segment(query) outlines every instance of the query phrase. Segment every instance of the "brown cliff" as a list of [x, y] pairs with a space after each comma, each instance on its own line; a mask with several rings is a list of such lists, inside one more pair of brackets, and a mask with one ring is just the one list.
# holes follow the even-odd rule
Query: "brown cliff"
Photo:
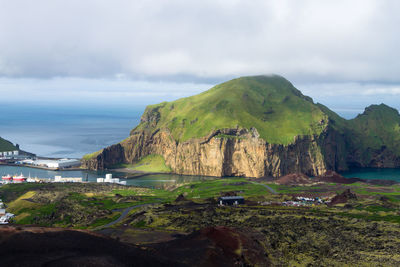
[[151, 133], [146, 131], [134, 132], [129, 138], [118, 144], [106, 148], [97, 157], [83, 161], [83, 166], [90, 169], [100, 169], [109, 168], [118, 163], [133, 163], [145, 156], [152, 154], [162, 155], [167, 163], [175, 173], [189, 175], [262, 177], [267, 176], [279, 177], [291, 173], [300, 172], [312, 176], [320, 175], [330, 168], [345, 169], [343, 150], [343, 140], [337, 140], [338, 136], [333, 133], [328, 133], [328, 130], [319, 136], [297, 136], [292, 144], [286, 146], [268, 143], [260, 138], [256, 129], [252, 128], [250, 131], [245, 129], [223, 129], [214, 132], [207, 137], [192, 140], [180, 143], [174, 140], [167, 129], [157, 130]]

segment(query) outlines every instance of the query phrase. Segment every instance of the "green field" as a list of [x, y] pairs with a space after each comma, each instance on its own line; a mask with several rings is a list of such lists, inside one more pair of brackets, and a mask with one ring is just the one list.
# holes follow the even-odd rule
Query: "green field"
[[181, 184], [167, 190], [103, 184], [86, 184], [82, 187], [78, 184], [8, 184], [0, 187], [0, 196], [8, 206], [7, 210], [17, 215], [15, 221], [21, 224], [32, 224], [75, 227], [76, 228], [91, 228], [99, 226], [101, 222], [109, 221], [116, 216], [114, 211], [142, 204], [158, 204], [173, 203], [178, 196], [182, 195], [185, 199], [201, 203], [217, 198], [226, 193], [240, 195], [249, 200], [261, 202], [270, 201], [277, 202], [291, 200], [290, 194], [300, 195], [309, 193], [334, 196], [348, 189], [357, 194], [358, 199], [349, 203], [352, 208], [343, 210], [341, 205], [329, 208], [322, 206], [317, 208], [346, 216], [382, 221], [399, 222], [400, 215], [398, 211], [400, 207], [400, 186], [373, 186], [362, 183], [347, 185], [329, 183], [316, 186], [288, 186], [266, 183], [280, 194], [274, 195], [261, 185], [244, 178], [224, 178]]
[[153, 154], [144, 157], [136, 163], [134, 164], [118, 164], [112, 167], [115, 168], [126, 168], [142, 172], [159, 173], [168, 173], [172, 172], [172, 169], [168, 166], [166, 164], [164, 158], [160, 155]]

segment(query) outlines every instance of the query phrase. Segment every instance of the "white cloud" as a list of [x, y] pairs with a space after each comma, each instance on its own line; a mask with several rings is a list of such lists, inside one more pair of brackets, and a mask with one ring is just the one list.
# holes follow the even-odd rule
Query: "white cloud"
[[373, 88], [367, 89], [367, 90], [363, 92], [363, 94], [368, 95], [391, 95], [395, 96], [396, 95], [400, 95], [400, 87], [391, 87], [387, 88]]
[[163, 101], [167, 101], [199, 93], [211, 87], [213, 85], [199, 83], [140, 81], [134, 81], [127, 79], [120, 75], [113, 79], [64, 78], [42, 79], [22, 79], [0, 78], [0, 94], [2, 97], [2, 102], [24, 102], [37, 103], [46, 102], [71, 105], [76, 104], [82, 105], [89, 104], [107, 104], [115, 106], [122, 105], [140, 105], [142, 106]]
[[158, 77], [186, 76], [208, 78], [266, 73], [278, 73], [293, 79], [318, 79], [348, 81], [371, 81], [375, 80], [398, 81], [400, 73], [400, 62], [397, 50], [400, 44], [399, 16], [400, 2], [393, 0], [352, 0], [324, 1], [314, 0], [294, 1], [286, 0], [222, 1], [190, 1], [172, 0], [168, 1], [90, 0], [83, 1], [73, 0], [66, 1], [56, 0], [0, 0], [0, 76], [17, 77], [67, 77], [71, 76], [105, 78], [121, 74], [131, 77], [153, 78]]

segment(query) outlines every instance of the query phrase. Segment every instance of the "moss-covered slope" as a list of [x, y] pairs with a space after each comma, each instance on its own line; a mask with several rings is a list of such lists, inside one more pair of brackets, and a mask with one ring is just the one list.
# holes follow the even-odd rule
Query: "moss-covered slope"
[[353, 140], [355, 145], [360, 148], [365, 147], [363, 148], [369, 147], [373, 149], [380, 149], [383, 147], [389, 147], [394, 151], [400, 153], [400, 116], [397, 110], [384, 104], [372, 105], [366, 108], [364, 112], [348, 122], [352, 131], [362, 138], [354, 138]]
[[349, 144], [349, 151], [348, 160], [350, 164], [363, 167], [400, 167], [400, 116], [397, 110], [390, 107], [384, 104], [372, 105], [366, 108], [364, 112], [351, 120], [347, 121], [347, 137]]
[[16, 146], [14, 146], [11, 142], [4, 139], [0, 137], [0, 152], [8, 151], [12, 151], [17, 150]]
[[176, 141], [186, 141], [192, 138], [204, 137], [214, 130], [219, 129], [240, 127], [249, 129], [253, 127], [257, 129], [260, 137], [270, 143], [277, 144], [288, 144], [294, 142], [294, 136], [320, 134], [326, 125], [327, 117], [318, 106], [314, 104], [311, 98], [305, 96], [288, 81], [281, 76], [255, 76], [235, 79], [218, 85], [209, 90], [198, 95], [180, 99], [172, 102], [165, 102], [147, 107], [139, 125], [133, 132], [144, 129], [168, 128]]

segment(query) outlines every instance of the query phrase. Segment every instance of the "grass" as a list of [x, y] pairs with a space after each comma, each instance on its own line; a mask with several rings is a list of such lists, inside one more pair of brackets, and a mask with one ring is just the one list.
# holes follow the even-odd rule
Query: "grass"
[[240, 195], [247, 197], [257, 196], [262, 195], [268, 195], [269, 191], [264, 187], [262, 185], [254, 184], [244, 178], [226, 178], [224, 179], [220, 179], [208, 181], [204, 181], [188, 184], [190, 185], [185, 185], [175, 190], [176, 194], [185, 194], [187, 199], [188, 198], [200, 199], [217, 197], [221, 195], [221, 192], [235, 192]]
[[319, 122], [327, 120], [327, 116], [309, 98], [304, 96], [285, 79], [278, 76], [257, 76], [253, 77], [243, 77], [226, 82], [216, 86], [207, 91], [195, 96], [184, 98], [171, 102], [165, 102], [147, 107], [144, 116], [148, 121], [140, 124], [135, 130], [145, 129], [168, 128], [177, 142], [206, 136], [212, 131], [216, 129], [243, 127], [248, 129], [255, 127], [263, 139], [271, 143], [288, 144], [294, 142], [294, 136], [317, 134], [321, 133], [325, 126]]
[[85, 160], [89, 160], [96, 157], [103, 152], [103, 148], [102, 150], [94, 152], [93, 153], [84, 155], [83, 158]]
[[11, 151], [17, 150], [16, 146], [14, 146], [11, 142], [0, 137], [0, 152]]
[[[400, 152], [400, 116], [397, 110], [384, 104], [372, 105], [366, 108], [364, 112], [348, 122], [351, 126], [351, 133], [357, 137], [352, 139], [353, 145], [358, 148], [366, 148], [381, 149], [384, 145], [399, 154]], [[364, 160], [370, 160], [371, 155], [369, 153], [365, 153]]]
[[41, 206], [40, 204], [34, 203], [28, 200], [26, 200], [32, 198], [35, 194], [35, 192], [33, 191], [29, 191], [24, 194], [12, 202], [8, 204], [7, 210], [13, 213], [18, 213], [28, 209], [35, 209]]
[[[29, 184], [11, 184], [0, 188], [1, 197], [5, 194], [10, 196], [10, 201], [6, 202], [8, 211], [16, 214], [15, 222], [19, 224], [35, 224], [49, 226], [83, 228], [94, 228], [109, 223], [120, 214], [120, 209], [143, 204], [157, 204], [174, 203], [175, 199], [182, 193], [187, 199], [200, 203], [208, 203], [208, 198], [216, 198], [225, 192], [232, 192], [254, 201], [282, 201], [288, 198], [291, 193], [313, 192], [322, 189], [324, 193], [329, 192], [340, 193], [347, 188], [358, 194], [359, 199], [350, 203], [355, 208], [345, 209], [344, 204], [333, 207], [319, 206], [311, 209], [303, 208], [272, 206], [267, 208], [272, 212], [280, 210], [310, 212], [317, 216], [325, 217], [331, 215], [361, 219], [371, 221], [383, 221], [399, 223], [400, 217], [397, 213], [400, 194], [400, 186], [380, 187], [372, 187], [366, 184], [359, 183], [352, 185], [329, 184], [314, 186], [288, 186], [272, 184], [267, 184], [281, 194], [275, 195], [271, 194], [265, 187], [259, 184], [255, 184], [245, 178], [232, 177], [228, 178], [215, 179], [189, 183], [170, 190], [119, 186], [90, 184], [84, 187], [77, 185], [59, 184], [55, 185], [51, 184], [37, 185], [36, 188]], [[387, 196], [390, 200], [397, 199], [398, 201], [382, 202], [379, 196]], [[144, 222], [136, 221], [134, 227], [146, 227]], [[388, 192], [381, 192], [384, 188]]]
[[120, 164], [116, 166], [121, 167], [128, 168], [130, 169], [145, 172], [164, 173], [168, 173], [172, 172], [172, 169], [167, 165], [166, 164], [164, 158], [160, 155], [152, 154], [142, 158], [140, 161], [134, 164]]

